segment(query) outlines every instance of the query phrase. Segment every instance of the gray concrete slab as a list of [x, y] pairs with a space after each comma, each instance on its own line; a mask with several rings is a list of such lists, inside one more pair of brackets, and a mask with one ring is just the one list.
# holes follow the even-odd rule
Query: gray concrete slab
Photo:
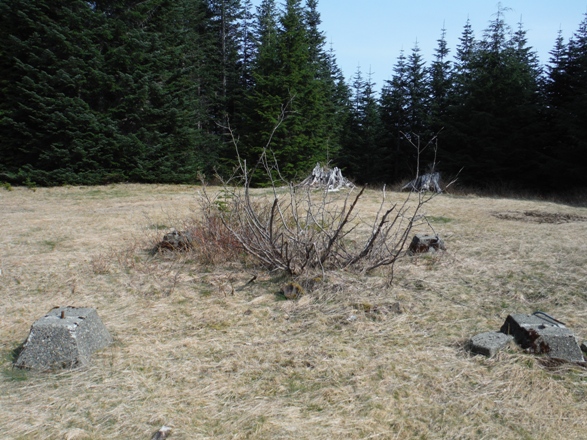
[[488, 357], [492, 357], [499, 351], [507, 346], [510, 342], [514, 340], [513, 336], [498, 332], [485, 332], [472, 337], [469, 344], [471, 352], [484, 355]]

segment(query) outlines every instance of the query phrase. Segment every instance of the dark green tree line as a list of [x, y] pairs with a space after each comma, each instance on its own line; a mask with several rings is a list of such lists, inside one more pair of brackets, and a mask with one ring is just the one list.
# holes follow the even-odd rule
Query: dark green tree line
[[82, 1], [54, 2], [19, 0], [5, 0], [0, 5], [2, 12], [0, 38], [5, 41], [1, 67], [3, 101], [1, 105], [2, 173], [5, 179], [18, 182], [26, 179], [49, 185], [68, 183], [100, 183], [112, 181], [145, 181], [178, 182], [194, 179], [198, 170], [213, 160], [214, 142], [202, 127], [209, 122], [211, 104], [202, 98], [202, 87], [210, 76], [204, 63], [207, 32], [201, 32], [201, 20], [207, 10], [201, 2], [154, 0], [144, 2], [114, 1], [98, 1], [91, 3]]
[[552, 185], [561, 188], [584, 185], [583, 181], [587, 165], [587, 13], [578, 27], [579, 28], [566, 45], [559, 34], [553, 50], [545, 85], [545, 93], [547, 105], [547, 112], [546, 121], [548, 129], [545, 134], [546, 141], [543, 148], [553, 160], [553, 168], [556, 173], [553, 177]]
[[520, 22], [513, 30], [505, 21], [506, 10], [500, 7], [479, 39], [467, 20], [454, 53], [448, 47], [444, 28], [430, 64], [426, 64], [417, 43], [408, 54], [400, 53], [379, 95], [369, 75], [365, 78], [359, 69], [348, 85], [331, 48], [327, 50], [317, 0], [262, 0], [254, 11], [251, 0], [98, 0], [94, 1], [0, 0], [0, 181], [46, 185], [93, 184], [122, 181], [151, 182], [195, 182], [200, 172], [230, 174], [238, 155], [253, 167], [266, 146], [286, 178], [305, 177], [317, 161], [343, 166], [346, 175], [364, 183], [393, 183], [414, 176], [418, 154], [411, 143], [419, 136], [422, 143], [439, 133], [437, 155], [431, 148], [420, 156], [420, 170], [437, 158], [439, 170], [449, 175], [463, 169], [459, 180], [467, 185], [503, 184], [545, 191], [584, 186], [582, 177], [587, 168], [587, 17], [567, 43], [559, 33], [548, 65], [541, 66]]
[[443, 151], [441, 157], [455, 172], [458, 167], [466, 167], [465, 177], [471, 184], [491, 176], [493, 182], [518, 182], [534, 180], [540, 175], [538, 153], [528, 157], [527, 152], [536, 146], [535, 134], [539, 117], [539, 90], [538, 83], [540, 71], [534, 64], [534, 55], [526, 45], [523, 29], [513, 34], [504, 19], [501, 9], [485, 31], [483, 38], [472, 45], [469, 39], [469, 29], [465, 28], [459, 53], [456, 91], [447, 110], [447, 115], [442, 120], [446, 128], [442, 138]]
[[103, 57], [96, 43], [105, 20], [97, 14], [84, 1], [36, 1], [17, 0], [0, 3], [0, 38], [2, 42], [0, 85], [3, 98], [0, 102], [1, 171], [5, 180], [33, 179], [45, 183], [67, 179], [68, 175], [79, 181], [94, 181], [101, 173], [112, 151], [114, 139], [106, 134], [112, 122], [102, 111], [102, 96], [99, 89], [108, 80], [102, 70]]
[[250, 1], [230, 0], [111, 0], [56, 2], [24, 0], [2, 0], [0, 24], [0, 88], [3, 97], [0, 107], [0, 133], [1, 145], [0, 180], [22, 183], [28, 180], [44, 185], [69, 183], [90, 184], [118, 181], [159, 182], [193, 182], [200, 171], [227, 170], [236, 157], [229, 130], [247, 140], [246, 150], [253, 161], [283, 112], [285, 118], [271, 146], [286, 175], [292, 176], [337, 152], [341, 122], [340, 74], [333, 56], [325, 51], [316, 0], [303, 4], [299, 1], [288, 1], [281, 12], [272, 0], [263, 2], [256, 17], [252, 15]]
[[[402, 137], [402, 133], [414, 134], [426, 140], [439, 133], [438, 167], [447, 174], [454, 175], [462, 169], [460, 182], [473, 186], [498, 186], [502, 184], [518, 188], [548, 192], [583, 186], [580, 175], [587, 169], [586, 122], [587, 104], [585, 90], [587, 66], [585, 62], [586, 19], [566, 45], [561, 37], [557, 40], [550, 64], [545, 71], [527, 40], [525, 30], [521, 22], [514, 31], [505, 21], [505, 10], [500, 6], [495, 17], [490, 22], [481, 39], [476, 39], [469, 20], [465, 25], [452, 62], [448, 57], [450, 52], [446, 44], [444, 28], [430, 68], [425, 67], [416, 46], [408, 58], [401, 52], [393, 71], [392, 79], [384, 84], [380, 99], [383, 149], [389, 159], [385, 181], [395, 182], [413, 173], [413, 147]], [[426, 164], [433, 158], [425, 154], [419, 158]]]

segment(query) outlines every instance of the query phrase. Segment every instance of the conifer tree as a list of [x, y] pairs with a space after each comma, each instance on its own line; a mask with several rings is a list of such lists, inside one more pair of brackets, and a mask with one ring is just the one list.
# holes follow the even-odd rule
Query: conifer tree
[[322, 73], [319, 67], [326, 67], [326, 62], [324, 49], [325, 41], [324, 33], [320, 30], [321, 18], [317, 8], [318, 6], [318, 0], [307, 0], [304, 18], [306, 24], [308, 37], [310, 62], [318, 66], [318, 74]]
[[[564, 133], [564, 129], [560, 126], [558, 115], [564, 100], [566, 86], [565, 73], [565, 66], [567, 58], [567, 46], [564, 42], [561, 29], [559, 29], [553, 49], [549, 52], [551, 56], [548, 65], [546, 66], [547, 74], [543, 86], [543, 92], [547, 107], [545, 114], [545, 128], [544, 133], [547, 138], [545, 141], [545, 148], [551, 150], [557, 157], [561, 157], [560, 153], [566, 142]], [[561, 172], [565, 165], [559, 162], [559, 169]]]
[[452, 64], [448, 57], [450, 53], [446, 39], [446, 29], [442, 28], [441, 38], [437, 41], [438, 45], [435, 51], [434, 58], [428, 71], [428, 75], [430, 86], [430, 113], [429, 122], [430, 128], [433, 133], [437, 133], [444, 127], [444, 120], [447, 110], [453, 82], [453, 77]]
[[246, 122], [245, 127], [241, 127], [244, 133], [244, 146], [240, 147], [244, 156], [252, 165], [271, 136], [272, 129], [278, 124], [280, 113], [275, 113], [276, 109], [281, 107], [281, 99], [271, 80], [272, 76], [279, 70], [277, 55], [277, 28], [278, 12], [275, 0], [262, 0], [256, 11], [252, 36], [255, 46], [253, 53], [251, 72], [252, 79], [251, 86], [247, 91], [245, 106], [245, 112]]
[[240, 0], [208, 0], [208, 5], [210, 16], [208, 21], [210, 34], [213, 39], [213, 43], [210, 47], [209, 59], [217, 73], [210, 76], [216, 80], [212, 88], [215, 89], [216, 100], [213, 117], [216, 122], [216, 129], [220, 135], [225, 134], [230, 121], [234, 119], [236, 112], [235, 107], [237, 102], [242, 99], [241, 88], [241, 55], [240, 51], [243, 36], [239, 22], [242, 18], [243, 11]]
[[[448, 106], [440, 124], [443, 128], [442, 141], [439, 145], [439, 154], [446, 170], [455, 174], [471, 160], [471, 152], [466, 150], [466, 145], [470, 144], [467, 133], [468, 114], [466, 109], [470, 98], [475, 66], [474, 66], [479, 44], [475, 38], [475, 34], [469, 19], [467, 19], [462, 31], [456, 50], [452, 80], [452, 86], [448, 98]], [[461, 180], [467, 179], [464, 175]]]
[[336, 158], [342, 147], [344, 127], [350, 115], [350, 90], [345, 80], [344, 74], [337, 63], [336, 56], [332, 47], [326, 56], [326, 60], [329, 76], [324, 79], [326, 89], [325, 112], [327, 119], [328, 140], [327, 141], [327, 161]]
[[[299, 0], [289, 0], [285, 3], [283, 12], [277, 16], [275, 12], [275, 2], [268, 0], [264, 0], [258, 9], [257, 37], [258, 50], [253, 73], [255, 85], [252, 91], [249, 107], [253, 112], [252, 122], [253, 132], [247, 139], [247, 156], [250, 161], [255, 159], [271, 137], [271, 152], [279, 165], [283, 176], [289, 178], [309, 172], [317, 161], [325, 161], [329, 134], [328, 130], [326, 105], [329, 97], [318, 72], [322, 64], [313, 62], [311, 53], [321, 53], [320, 39], [311, 43], [308, 26], [306, 20], [307, 15]], [[279, 128], [271, 135], [277, 124]]]
[[241, 27], [241, 45], [240, 49], [241, 53], [241, 62], [240, 60], [241, 69], [240, 78], [243, 91], [245, 93], [253, 86], [252, 67], [255, 54], [255, 42], [253, 26], [254, 26], [254, 14], [252, 11], [252, 0], [244, 0], [242, 7], [241, 18], [242, 16]]
[[122, 0], [56, 2], [12, 0], [1, 3], [3, 24], [0, 39], [13, 42], [1, 57], [2, 89], [6, 97], [1, 106], [0, 134], [6, 153], [1, 172], [15, 181], [33, 180], [40, 184], [82, 183], [87, 184], [126, 180], [172, 182], [193, 181], [198, 171], [211, 162], [216, 151], [214, 137], [204, 132], [205, 121], [209, 120], [205, 98], [205, 45], [200, 32], [203, 24], [205, 8], [201, 0], [150, 0], [138, 3]]
[[[207, 43], [201, 36], [200, 31], [205, 25], [205, 5], [198, 1], [182, 0], [175, 2], [152, 0], [137, 4], [119, 1], [115, 10], [110, 13], [109, 25], [112, 35], [108, 43], [105, 73], [110, 76], [109, 88], [106, 92], [109, 107], [108, 112], [116, 122], [119, 149], [117, 157], [127, 178], [136, 181], [182, 182], [195, 180], [197, 174], [209, 161], [213, 162], [217, 143], [204, 132], [210, 114], [212, 90], [208, 72], [199, 65], [208, 53], [206, 49]], [[97, 9], [111, 8], [112, 2], [97, 2]]]
[[387, 180], [394, 182], [405, 175], [408, 164], [405, 140], [402, 133], [408, 133], [410, 129], [408, 114], [409, 100], [408, 95], [409, 91], [408, 68], [406, 57], [402, 49], [393, 69], [392, 79], [385, 81], [381, 94], [380, 101], [380, 108], [383, 131], [383, 142], [388, 153], [389, 161], [389, 172]]
[[364, 80], [360, 67], [358, 67], [353, 80], [352, 89], [351, 108], [343, 136], [343, 148], [340, 162], [344, 167], [347, 173], [361, 183], [380, 182], [385, 179], [385, 152], [382, 148], [382, 128], [378, 105], [375, 95], [371, 71]]
[[292, 177], [297, 173], [307, 173], [317, 161], [324, 161], [326, 154], [325, 144], [327, 140], [324, 105], [325, 101], [324, 89], [317, 75], [318, 66], [312, 63], [311, 51], [312, 47], [304, 17], [304, 11], [299, 0], [287, 0], [284, 13], [280, 18], [280, 30], [278, 44], [279, 61], [281, 66], [280, 79], [283, 97], [290, 100], [290, 111], [281, 132], [274, 150], [286, 175]]
[[342, 125], [347, 113], [348, 95], [348, 88], [345, 83], [344, 76], [338, 65], [334, 51], [331, 46], [329, 51], [325, 51], [326, 39], [324, 33], [320, 28], [322, 22], [318, 8], [318, 0], [306, 0], [305, 20], [308, 36], [310, 62], [315, 70], [315, 77], [321, 89], [324, 111], [321, 123], [325, 128], [327, 155], [326, 159], [329, 160], [340, 148], [340, 141], [342, 130]]
[[468, 86], [471, 79], [473, 66], [474, 56], [476, 52], [476, 46], [477, 44], [472, 26], [469, 19], [467, 19], [457, 46], [454, 66], [455, 70], [454, 81], [454, 91], [456, 96], [463, 96]]
[[541, 173], [534, 158], [538, 157], [533, 150], [536, 146], [535, 131], [539, 111], [538, 92], [538, 74], [531, 49], [526, 46], [525, 35], [522, 27], [514, 34], [505, 22], [504, 15], [505, 10], [499, 7], [495, 19], [490, 22], [482, 40], [476, 43], [472, 42], [468, 25], [457, 54], [456, 86], [453, 104], [449, 109], [440, 158], [454, 172], [465, 166], [460, 180], [477, 185], [489, 173], [493, 179], [519, 184], [537, 182]]
[[587, 168], [587, 15], [586, 13], [577, 30], [565, 46], [560, 33], [553, 50], [546, 88], [549, 112], [548, 119], [552, 133], [547, 146], [548, 150], [552, 152], [556, 160], [558, 172], [557, 178], [553, 185], [566, 188], [573, 186], [580, 187], [584, 186], [584, 176]]
[[407, 118], [410, 132], [423, 136], [428, 136], [428, 113], [429, 101], [428, 86], [425, 66], [418, 43], [416, 42], [408, 58], [406, 68], [407, 90]]

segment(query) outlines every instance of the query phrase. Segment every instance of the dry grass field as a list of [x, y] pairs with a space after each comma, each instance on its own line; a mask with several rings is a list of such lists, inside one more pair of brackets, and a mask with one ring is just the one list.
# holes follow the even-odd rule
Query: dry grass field
[[[552, 365], [513, 346], [490, 359], [469, 354], [465, 346], [469, 337], [484, 331], [498, 330], [509, 313], [547, 312], [566, 323], [582, 341], [587, 338], [587, 209], [549, 202], [447, 195], [439, 195], [423, 207], [430, 223], [445, 240], [448, 250], [443, 254], [404, 258], [396, 264], [392, 285], [386, 268], [367, 276], [349, 270], [306, 275], [315, 282], [301, 300], [285, 300], [279, 292], [287, 277], [257, 268], [250, 262], [226, 262], [215, 265], [203, 265], [194, 254], [149, 256], [147, 250], [172, 227], [178, 228], [195, 213], [197, 186], [115, 185], [109, 186], [0, 190], [0, 439], [147, 439], [164, 424], [173, 428], [170, 439], [587, 439], [587, 370], [575, 365]], [[116, 342], [93, 355], [91, 366], [79, 370], [39, 373], [12, 369], [13, 351], [26, 339], [32, 323], [56, 306], [94, 307]], [[369, 189], [359, 212], [366, 219], [378, 208], [380, 193]], [[406, 194], [389, 193], [389, 200], [402, 201]], [[413, 233], [430, 231], [422, 224]]]

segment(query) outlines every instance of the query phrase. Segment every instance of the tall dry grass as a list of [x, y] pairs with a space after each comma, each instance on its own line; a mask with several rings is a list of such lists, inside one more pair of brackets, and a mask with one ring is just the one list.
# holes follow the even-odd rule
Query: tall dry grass
[[[0, 439], [78, 439], [147, 438], [164, 424], [173, 427], [172, 439], [210, 438], [323, 439], [337, 438], [584, 439], [587, 431], [587, 371], [571, 365], [552, 366], [513, 347], [490, 359], [470, 355], [464, 348], [467, 339], [480, 331], [497, 330], [508, 313], [543, 310], [566, 322], [581, 339], [587, 335], [587, 221], [587, 210], [551, 202], [441, 195], [424, 207], [431, 226], [446, 240], [447, 253], [399, 260], [391, 287], [386, 269], [369, 276], [344, 271], [310, 274], [299, 282], [309, 290], [299, 301], [284, 301], [279, 289], [289, 280], [278, 273], [264, 272], [249, 261], [201, 261], [197, 253], [149, 255], [149, 250], [171, 227], [181, 229], [194, 214], [196, 188], [180, 186], [117, 185], [108, 187], [0, 190], [0, 358]], [[56, 305], [95, 307], [116, 341], [112, 346], [94, 354], [90, 368], [44, 374], [12, 370], [11, 353], [27, 336], [31, 323]], [[528, 211], [570, 215], [576, 220], [562, 223], [538, 223], [522, 214]], [[360, 215], [367, 219], [378, 210], [379, 194], [369, 189]], [[495, 215], [503, 212], [521, 214], [512, 220]], [[406, 195], [391, 193], [399, 202]]]

